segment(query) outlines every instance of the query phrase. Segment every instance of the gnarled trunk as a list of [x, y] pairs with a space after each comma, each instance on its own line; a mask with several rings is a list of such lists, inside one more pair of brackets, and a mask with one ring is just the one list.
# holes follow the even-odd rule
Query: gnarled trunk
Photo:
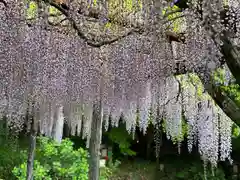
[[226, 35], [222, 37], [223, 45], [221, 47], [221, 51], [224, 56], [224, 58], [228, 66], [228, 67], [233, 75], [236, 79], [237, 82], [240, 86], [240, 47], [238, 47], [232, 43], [230, 39]]
[[[225, 93], [218, 87], [212, 83], [210, 82], [204, 82], [203, 77], [199, 76], [204, 84], [204, 86], [207, 91], [212, 97], [218, 105], [226, 114], [228, 116], [239, 126], [240, 126], [240, 109], [236, 103]], [[221, 47], [221, 51], [224, 56], [226, 63], [232, 74], [235, 78], [237, 83], [240, 85], [240, 48], [233, 44], [226, 34], [225, 36], [222, 37], [223, 44]]]

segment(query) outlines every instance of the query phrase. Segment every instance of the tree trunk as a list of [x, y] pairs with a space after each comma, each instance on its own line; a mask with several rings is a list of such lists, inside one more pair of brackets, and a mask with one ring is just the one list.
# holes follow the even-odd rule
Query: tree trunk
[[[236, 103], [225, 93], [217, 86], [211, 81], [206, 80], [205, 78], [200, 75], [199, 76], [203, 83], [206, 90], [212, 97], [218, 105], [225, 113], [228, 117], [230, 117], [239, 127], [240, 125], [240, 109]], [[226, 35], [222, 37], [223, 44], [221, 47], [221, 51], [228, 66], [228, 67], [235, 78], [238, 84], [240, 85], [240, 48], [234, 45], [233, 44], [229, 38]], [[208, 75], [210, 78], [208, 79], [213, 79], [210, 74], [210, 71]]]
[[146, 142], [147, 145], [146, 150], [146, 159], [149, 160], [151, 159], [151, 155], [153, 151], [152, 150], [152, 144], [154, 140], [154, 133], [153, 135], [154, 131], [154, 127], [151, 125], [149, 125], [148, 128], [146, 136], [147, 136], [146, 139], [147, 137]]
[[[204, 88], [213, 99], [217, 105], [221, 108], [226, 115], [231, 118], [231, 120], [237, 124], [239, 127], [240, 125], [240, 109], [236, 103], [225, 93], [222, 91], [220, 87], [215, 84], [214, 83], [212, 79], [213, 79], [213, 77], [210, 70], [208, 71], [206, 71], [204, 75], [199, 74], [198, 76], [201, 80], [204, 86]], [[207, 77], [209, 78], [206, 78]]]
[[102, 112], [101, 101], [100, 101], [93, 105], [93, 114], [91, 128], [91, 134], [89, 150], [90, 152], [90, 163], [89, 176], [89, 180], [99, 180], [100, 168], [99, 164], [100, 156], [99, 157], [100, 152], [100, 148], [102, 132]]
[[27, 166], [27, 180], [33, 180], [33, 173], [34, 159], [36, 144], [36, 135], [32, 134], [30, 136], [30, 144], [28, 157]]
[[[204, 84], [205, 88], [219, 106], [226, 114], [229, 117], [239, 126], [240, 126], [240, 109], [236, 103], [230, 98], [228, 97], [226, 93], [222, 92], [220, 88], [213, 84], [214, 83], [210, 84], [205, 82]], [[226, 32], [225, 35], [221, 37], [223, 44], [221, 47], [221, 51], [223, 55], [227, 65], [230, 70], [232, 74], [235, 78], [238, 85], [239, 84], [240, 86], [240, 48], [233, 44]]]
[[[203, 78], [201, 74], [198, 74], [203, 83], [206, 90], [212, 97], [218, 105], [226, 114], [229, 117], [239, 126], [240, 126], [240, 109], [236, 103], [230, 98], [218, 87], [211, 82], [213, 81], [206, 81], [205, 77], [204, 76]], [[227, 34], [225, 34], [225, 35], [221, 37], [223, 44], [221, 47], [221, 52], [223, 55], [227, 65], [230, 70], [232, 74], [235, 78], [238, 85], [239, 84], [240, 86], [240, 47], [237, 46], [233, 44]], [[182, 67], [177, 67], [180, 69], [177, 69], [178, 74], [185, 74], [184, 68], [184, 64], [182, 64]]]
[[[239, 127], [240, 125], [240, 109], [236, 103], [225, 93], [217, 86], [213, 83], [215, 82], [211, 81], [213, 78], [211, 74], [212, 70], [205, 71], [205, 75], [200, 73], [198, 75], [201, 80], [203, 84], [205, 89], [209, 94], [215, 101], [220, 108], [224, 111], [226, 115], [232, 119]], [[235, 78], [238, 84], [240, 85], [240, 48], [233, 44], [226, 34], [225, 36], [222, 37], [223, 44], [221, 47], [221, 51], [224, 56], [226, 63], [232, 74]], [[184, 63], [177, 67], [177, 71], [176, 75], [181, 74], [185, 74], [184, 67]], [[210, 77], [206, 79], [206, 76], [208, 76]], [[206, 73], [210, 73], [208, 74], [206, 75]]]
[[27, 178], [25, 179], [29, 180], [33, 180], [33, 176], [34, 160], [36, 144], [37, 128], [37, 124], [35, 118], [32, 116], [31, 115], [32, 120], [30, 136], [30, 142], [28, 155], [27, 166]]
[[54, 122], [52, 132], [52, 138], [56, 141], [60, 143], [61, 143], [63, 134], [64, 119], [63, 110], [63, 106], [60, 106], [56, 108], [56, 110], [54, 118]]
[[236, 103], [235, 105], [235, 103], [232, 99], [227, 96], [227, 94], [221, 91], [220, 87], [213, 85], [212, 89], [206, 89], [208, 92], [212, 97], [218, 105], [224, 112], [227, 116], [231, 118], [239, 127], [240, 125], [240, 109]]
[[235, 78], [237, 83], [240, 85], [240, 47], [238, 47], [232, 43], [230, 39], [228, 38], [227, 34], [222, 37], [223, 45], [221, 47], [221, 51], [224, 56], [224, 58], [228, 66], [228, 67]]
[[99, 172], [100, 174], [99, 165], [100, 156], [99, 158], [101, 140], [102, 132], [102, 111], [101, 102], [99, 101], [98, 103], [94, 104], [93, 109], [93, 113], [91, 129], [91, 134], [89, 150], [90, 152], [90, 161], [89, 176], [89, 180], [99, 180]]
[[153, 140], [151, 139], [147, 139], [147, 143], [146, 152], [146, 159], [149, 160], [150, 160], [151, 156], [152, 148], [151, 150], [151, 145]]

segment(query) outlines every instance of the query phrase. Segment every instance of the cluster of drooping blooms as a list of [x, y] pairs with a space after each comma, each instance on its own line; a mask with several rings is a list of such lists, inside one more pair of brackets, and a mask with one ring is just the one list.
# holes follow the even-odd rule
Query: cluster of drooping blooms
[[219, 140], [218, 131], [218, 116], [214, 113], [216, 113], [213, 109], [213, 104], [209, 101], [211, 100], [207, 100], [200, 102], [199, 107], [198, 119], [197, 123], [198, 131], [198, 146], [200, 155], [205, 159], [210, 160], [211, 163], [215, 166], [217, 165], [218, 157], [218, 138]]
[[197, 118], [198, 110], [197, 112], [198, 106], [197, 108], [198, 101], [196, 93], [197, 93], [197, 87], [190, 83], [185, 84], [187, 79], [185, 79], [189, 76], [185, 76], [181, 83], [182, 83], [182, 87], [183, 105], [184, 116], [186, 119], [188, 126], [188, 131], [187, 135], [188, 143], [188, 151], [191, 152], [194, 144], [196, 143], [197, 125]]
[[224, 66], [224, 77], [225, 75], [224, 80], [224, 85], [226, 86], [235, 81], [235, 79], [232, 74], [228, 67], [226, 66]]
[[184, 118], [186, 119], [188, 126], [188, 150], [191, 152], [193, 145], [198, 145], [198, 150], [204, 161], [210, 161], [214, 168], [217, 164], [218, 160], [224, 160], [226, 159], [231, 160], [230, 156], [231, 148], [231, 133], [232, 123], [231, 119], [227, 117], [221, 109], [217, 106], [215, 104], [208, 94], [201, 92], [201, 88], [198, 83], [195, 84], [189, 83], [189, 79], [186, 75], [182, 80], [182, 90]]
[[[182, 134], [182, 110], [189, 126], [188, 140], [190, 151], [195, 137], [197, 137], [200, 154], [205, 158], [216, 164], [218, 151], [218, 118], [216, 109], [210, 100], [196, 98], [196, 91], [191, 87], [181, 89], [180, 81], [171, 76], [175, 71], [176, 65], [175, 60], [186, 62], [187, 68], [197, 72], [211, 60], [210, 65], [214, 64], [217, 60], [216, 56], [219, 52], [215, 48], [213, 42], [207, 39], [206, 30], [199, 28], [194, 31], [189, 30], [190, 35], [185, 45], [181, 46], [182, 55], [172, 58], [172, 49], [166, 41], [156, 33], [149, 34], [145, 36], [137, 34], [130, 35], [113, 44], [98, 48], [89, 47], [80, 37], [70, 33], [65, 34], [43, 28], [40, 24], [30, 27], [21, 22], [24, 17], [20, 14], [15, 15], [7, 12], [0, 16], [0, 38], [1, 42], [0, 55], [0, 77], [1, 83], [0, 88], [0, 111], [2, 115], [7, 115], [9, 122], [16, 129], [21, 129], [24, 123], [24, 116], [27, 111], [31, 112], [38, 121], [41, 133], [50, 136], [62, 133], [58, 131], [63, 125], [63, 115], [71, 130], [71, 135], [81, 135], [90, 142], [93, 104], [101, 99], [105, 122], [104, 120], [106, 130], [109, 125], [118, 126], [121, 114], [125, 121], [128, 132], [134, 132], [137, 123], [145, 134], [149, 121], [149, 112], [152, 108], [153, 123], [159, 126], [159, 115], [163, 116], [166, 120], [166, 130], [168, 138], [174, 138]], [[226, 117], [222, 112], [219, 117], [224, 117], [225, 127], [220, 126], [221, 152], [222, 159], [228, 157], [231, 149], [230, 135], [231, 131], [231, 124], [227, 124]], [[139, 121], [136, 120], [137, 109], [139, 113]], [[204, 35], [201, 39], [200, 35]]]
[[232, 132], [232, 127], [233, 123], [228, 116], [226, 116], [219, 108], [219, 123], [220, 147], [220, 159], [221, 161], [225, 161], [227, 159], [231, 162], [232, 162], [231, 155], [232, 146], [231, 142]]
[[166, 109], [166, 117], [165, 115], [166, 121], [166, 133], [168, 138], [170, 139], [170, 137], [176, 137], [180, 136], [181, 132], [182, 124], [182, 114], [181, 97], [179, 97], [180, 95], [179, 83], [176, 79], [172, 78], [168, 78], [170, 79], [167, 79], [166, 89], [166, 93], [168, 93], [168, 98], [169, 102], [167, 103], [165, 107]]
[[146, 94], [144, 98], [141, 98], [139, 104], [140, 104], [139, 111], [140, 116], [139, 125], [143, 133], [146, 134], [147, 129], [148, 125], [149, 114], [149, 110], [151, 106], [151, 99], [152, 101], [151, 94], [151, 82], [147, 82], [146, 86], [147, 86], [146, 90]]

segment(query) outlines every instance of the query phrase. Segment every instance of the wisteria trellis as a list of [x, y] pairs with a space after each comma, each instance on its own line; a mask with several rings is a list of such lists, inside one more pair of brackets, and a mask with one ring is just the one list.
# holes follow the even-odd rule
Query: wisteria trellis
[[[204, 73], [207, 65], [208, 70], [218, 67], [218, 59], [220, 54], [216, 46], [205, 29], [198, 26], [198, 22], [189, 19], [187, 26], [189, 35], [185, 45], [178, 45], [178, 57], [173, 57], [171, 48], [163, 37], [156, 32], [149, 33], [146, 35], [132, 34], [115, 43], [98, 48], [91, 47], [82, 39], [74, 33], [65, 34], [54, 30], [44, 29], [44, 20], [40, 18], [31, 28], [24, 21], [24, 15], [21, 11], [21, 5], [12, 1], [11, 9], [7, 11], [1, 11], [0, 24], [0, 39], [1, 43], [0, 54], [0, 78], [1, 82], [0, 89], [0, 108], [1, 116], [6, 115], [9, 123], [14, 129], [19, 130], [23, 128], [25, 114], [29, 103], [34, 102], [34, 114], [39, 123], [41, 133], [51, 136], [54, 122], [64, 118], [71, 128], [71, 133], [80, 135], [83, 130], [83, 137], [90, 138], [90, 130], [92, 117], [93, 105], [98, 99], [102, 100], [105, 120], [104, 122], [106, 129], [110, 124], [117, 127], [119, 118], [123, 113], [128, 132], [135, 132], [136, 123], [136, 111], [138, 107], [140, 116], [139, 125], [144, 134], [148, 125], [149, 110], [152, 109], [153, 119], [155, 121], [158, 107], [166, 120], [166, 131], [168, 139], [178, 136], [182, 133], [182, 111], [189, 125], [188, 140], [189, 152], [196, 141], [201, 155], [204, 160], [210, 160], [213, 165], [217, 164], [219, 151], [221, 160], [230, 159], [231, 143], [231, 131], [232, 121], [205, 95], [201, 100], [197, 97], [195, 88], [190, 85], [182, 87], [174, 76], [176, 65], [175, 60], [188, 62], [186, 69], [200, 73]], [[108, 122], [110, 114], [112, 122]], [[218, 142], [220, 136], [220, 152]]]

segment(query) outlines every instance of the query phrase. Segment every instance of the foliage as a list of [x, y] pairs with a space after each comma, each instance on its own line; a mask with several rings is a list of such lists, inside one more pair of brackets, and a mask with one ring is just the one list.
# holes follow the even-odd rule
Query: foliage
[[238, 84], [231, 84], [227, 86], [222, 86], [222, 88], [229, 96], [229, 98], [230, 96], [232, 100], [233, 98], [234, 102], [236, 102], [240, 107], [240, 88]]
[[[188, 125], [184, 119], [183, 117], [181, 123], [182, 124], [182, 128], [181, 132], [178, 136], [174, 137], [171, 138], [173, 139], [171, 139], [174, 145], [175, 144], [179, 142], [182, 142], [183, 141], [186, 136], [187, 138], [188, 130]], [[162, 124], [162, 129], [165, 134], [166, 132], [166, 120], [163, 119]]]
[[135, 156], [136, 154], [136, 152], [135, 152], [130, 149], [132, 138], [133, 137], [129, 134], [128, 133], [125, 128], [121, 127], [117, 127], [119, 128], [112, 128], [108, 134], [108, 136], [112, 142], [118, 144], [120, 151], [122, 154], [130, 156]]
[[15, 166], [21, 163], [21, 161], [26, 154], [21, 154], [19, 153], [19, 149], [12, 144], [17, 142], [15, 141], [11, 141], [10, 139], [7, 143], [3, 144], [1, 144], [0, 153], [0, 178], [9, 179], [13, 179], [12, 170], [14, 167]]
[[151, 180], [155, 179], [154, 177], [156, 169], [156, 165], [153, 163], [148, 161], [142, 160], [134, 162], [127, 161], [123, 161], [121, 164], [112, 175], [109, 179], [110, 180], [124, 180], [128, 179], [135, 180]]
[[[183, 169], [177, 173], [176, 174], [176, 178], [179, 179], [185, 179], [200, 180], [205, 179], [205, 175], [202, 169], [199, 165], [195, 164], [193, 166], [186, 168]], [[206, 174], [207, 179], [210, 180], [225, 180], [223, 171], [221, 169], [217, 168], [218, 169], [212, 169], [212, 171], [207, 169]]]
[[100, 180], [107, 180], [116, 172], [118, 168], [121, 163], [120, 161], [116, 160], [114, 163], [108, 164], [109, 165], [103, 168], [101, 168], [100, 173]]
[[[224, 93], [226, 93], [228, 97], [232, 100], [240, 107], [240, 86], [237, 84], [236, 84], [235, 80], [227, 68], [219, 68], [214, 74], [214, 81]], [[234, 122], [232, 133], [233, 131], [232, 137], [235, 138], [239, 137], [240, 133], [240, 129]]]
[[203, 164], [200, 160], [198, 156], [186, 154], [186, 155], [183, 154], [179, 156], [171, 154], [170, 156], [165, 155], [160, 162], [164, 167], [164, 170], [160, 171], [159, 171], [158, 175], [159, 179], [166, 180], [184, 180], [188, 179], [195, 180], [204, 180], [206, 174], [207, 179], [210, 180], [225, 180], [225, 175], [223, 170], [220, 166], [216, 168], [212, 168], [212, 166], [203, 166]]
[[232, 75], [227, 68], [219, 68], [214, 74], [214, 80], [215, 82], [223, 91], [224, 92], [239, 106], [240, 106], [240, 89], [239, 85], [235, 82], [235, 80]]
[[235, 82], [235, 80], [232, 75], [227, 68], [219, 68], [214, 74], [214, 81], [221, 89], [224, 92], [239, 106], [240, 106], [240, 89], [239, 85]]
[[[183, 22], [183, 18], [179, 18], [181, 14], [181, 12], [177, 12], [175, 13], [169, 14], [167, 17], [169, 21], [173, 21], [172, 26], [172, 30], [175, 32], [179, 32], [181, 31], [181, 27]], [[166, 15], [166, 13], [176, 11], [180, 9], [175, 5], [172, 7], [167, 7], [167, 8], [163, 10], [163, 15]]]
[[[88, 164], [87, 159], [88, 155], [86, 151], [81, 148], [77, 150], [73, 150], [73, 143], [67, 139], [63, 140], [61, 144], [58, 143], [45, 137], [38, 138], [39, 142], [39, 146], [36, 151], [36, 159], [34, 162], [34, 179], [39, 180], [43, 177], [46, 179], [67, 179], [84, 180], [88, 180]], [[14, 175], [19, 179], [25, 179], [26, 173], [26, 162], [16, 167], [13, 170]]]
[[[180, 179], [189, 180], [204, 180], [204, 169], [201, 161], [196, 157], [189, 155], [185, 157], [184, 155], [178, 156], [170, 155], [172, 156], [163, 156], [160, 163], [164, 165], [164, 171], [156, 171], [156, 165], [155, 163], [140, 159], [135, 159], [135, 162], [130, 161], [122, 161], [121, 165], [113, 172], [111, 176], [108, 176], [110, 180], [125, 180], [123, 179], [140, 180], [144, 179], [147, 180], [157, 179], [166, 180], [175, 180]], [[210, 166], [206, 172], [208, 180], [225, 180], [225, 175], [223, 171], [220, 167], [214, 169], [214, 177]], [[105, 180], [104, 178], [100, 180]]]
[[[50, 172], [45, 168], [37, 161], [35, 161], [34, 164], [34, 179], [37, 180], [43, 180], [41, 179], [51, 180], [51, 177], [47, 174]], [[26, 175], [27, 165], [28, 164], [24, 163], [19, 166], [21, 167], [14, 167], [13, 171], [12, 171], [16, 178], [20, 180], [24, 180], [26, 179]]]
[[235, 124], [234, 123], [232, 130], [233, 128], [232, 133], [233, 131], [232, 136], [234, 138], [238, 138], [240, 134], [240, 128]]
[[26, 9], [25, 7], [26, 15], [27, 19], [35, 19], [37, 16], [37, 11], [38, 7], [36, 2], [34, 1], [26, 1], [25, 3]]

